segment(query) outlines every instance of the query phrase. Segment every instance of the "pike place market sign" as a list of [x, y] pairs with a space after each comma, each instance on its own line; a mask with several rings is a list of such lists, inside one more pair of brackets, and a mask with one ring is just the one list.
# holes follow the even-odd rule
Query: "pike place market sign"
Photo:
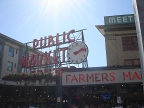
[[126, 14], [128, 15], [123, 15], [109, 16], [105, 16], [104, 19], [105, 25], [109, 25], [118, 24], [122, 24], [131, 23], [135, 23], [134, 14]]
[[62, 85], [80, 85], [97, 84], [104, 84], [119, 83], [123, 83], [138, 82], [142, 82], [142, 74], [141, 69], [126, 69], [124, 70], [111, 70], [95, 71], [91, 71], [75, 72], [63, 72], [62, 75]]
[[[62, 35], [59, 35], [59, 33], [56, 34], [56, 36], [51, 36], [51, 35], [47, 37], [46, 35], [43, 39], [41, 36], [40, 40], [36, 39], [32, 40], [34, 41], [29, 43], [33, 43], [33, 50], [47, 48], [64, 44], [71, 43], [71, 45], [69, 46], [61, 47], [58, 49], [51, 50], [43, 52], [38, 52], [35, 54], [27, 55], [22, 57], [21, 62], [21, 68], [26, 68], [39, 66], [44, 65], [54, 64], [58, 64], [60, 59], [61, 59], [60, 63], [68, 62], [68, 61], [73, 64], [78, 64], [83, 62], [86, 58], [88, 54], [88, 48], [86, 44], [84, 42], [75, 40], [75, 38], [70, 37], [70, 35], [78, 31], [72, 30], [71, 30], [67, 33], [65, 32], [64, 31]], [[59, 52], [61, 56], [58, 55]], [[66, 53], [67, 51], [67, 55]]]

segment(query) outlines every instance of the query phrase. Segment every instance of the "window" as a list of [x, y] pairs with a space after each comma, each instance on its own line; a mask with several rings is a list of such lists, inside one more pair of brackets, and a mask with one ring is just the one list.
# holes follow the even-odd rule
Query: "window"
[[8, 62], [7, 65], [7, 71], [12, 71], [13, 63], [12, 62]]
[[124, 65], [140, 65], [140, 59], [125, 59], [124, 61]]
[[137, 37], [135, 36], [131, 36], [129, 37], [122, 37], [122, 39], [123, 51], [127, 51], [138, 50], [138, 46]]
[[14, 48], [10, 47], [9, 48], [9, 56], [13, 57], [14, 55]]

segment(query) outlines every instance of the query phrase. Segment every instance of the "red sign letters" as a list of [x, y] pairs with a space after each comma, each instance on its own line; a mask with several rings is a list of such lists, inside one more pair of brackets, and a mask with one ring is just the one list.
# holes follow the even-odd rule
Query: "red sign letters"
[[[59, 56], [57, 54], [58, 50], [52, 50], [54, 51], [50, 51], [43, 53], [43, 52], [35, 54], [27, 55], [25, 57], [23, 56], [21, 60], [21, 68], [27, 68], [33, 66], [37, 66], [49, 64], [57, 64], [58, 62]], [[70, 34], [75, 32], [75, 30], [71, 30], [67, 33], [63, 32], [63, 35], [61, 35], [62, 40], [61, 42], [59, 38], [60, 36], [57, 32], [56, 36], [50, 36], [42, 38], [41, 36], [40, 40], [34, 39], [33, 42], [33, 49], [43, 48], [50, 47], [62, 44], [70, 43], [75, 41], [74, 39], [70, 38]], [[63, 47], [65, 48], [59, 48], [59, 50], [62, 56], [61, 58], [61, 62], [65, 62], [66, 60], [65, 61], [66, 55], [65, 53], [67, 49], [67, 47]]]
[[81, 72], [68, 72], [62, 73], [62, 84], [65, 85], [76, 85], [93, 84], [97, 84], [114, 83], [118, 83], [135, 82], [141, 82], [142, 80], [142, 73], [140, 69], [133, 69], [129, 70], [113, 70], [97, 71]]

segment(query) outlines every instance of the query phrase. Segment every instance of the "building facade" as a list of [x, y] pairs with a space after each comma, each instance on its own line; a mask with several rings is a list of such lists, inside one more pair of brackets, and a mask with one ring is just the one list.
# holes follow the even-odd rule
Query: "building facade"
[[[107, 66], [112, 66], [118, 68], [118, 70], [124, 69], [126, 67], [128, 70], [129, 72], [131, 69], [136, 72], [138, 68], [139, 71], [140, 69], [141, 75], [141, 80], [138, 80], [139, 79], [137, 75], [135, 74], [132, 75], [136, 76], [137, 81], [132, 80], [134, 77], [128, 78], [132, 81], [130, 82], [126, 82], [120, 83], [122, 82], [116, 82], [118, 83], [116, 88], [117, 92], [117, 99], [118, 101], [118, 96], [120, 96], [124, 102], [124, 107], [136, 104], [138, 104], [139, 98], [143, 98], [141, 97], [142, 93], [142, 73], [140, 65], [140, 60], [138, 42], [136, 28], [134, 14], [127, 14], [129, 15], [124, 15], [108, 16], [104, 17], [104, 25], [97, 25], [96, 27], [104, 37], [105, 39], [106, 52], [107, 60]], [[143, 104], [141, 101], [139, 104]], [[119, 78], [122, 78], [120, 75]], [[127, 74], [129, 77], [130, 75], [129, 73], [129, 75]], [[130, 99], [131, 101], [128, 100]]]
[[[96, 26], [97, 28], [101, 33], [104, 36], [105, 40], [106, 51], [107, 61], [107, 66], [119, 66], [136, 65], [140, 65], [140, 60], [139, 56], [138, 43], [137, 39], [136, 30], [134, 19], [134, 15], [132, 14], [128, 15], [127, 15], [109, 16], [105, 17], [105, 25], [98, 25]], [[116, 20], [117, 18], [117, 22]], [[119, 20], [119, 24], [118, 22]], [[131, 19], [128, 19], [129, 18]]]
[[[37, 82], [35, 83], [36, 82], [14, 81], [0, 80], [0, 89], [1, 87], [0, 94], [0, 103], [1, 103], [0, 107], [11, 107], [15, 108], [19, 106], [29, 106], [35, 103], [35, 100], [39, 105], [45, 103], [45, 104], [49, 104], [50, 100], [49, 102], [48, 99], [52, 99], [49, 97], [54, 94], [55, 94], [55, 86], [54, 88], [55, 83], [50, 83], [49, 86], [53, 86], [48, 88], [45, 84]], [[31, 50], [33, 49], [25, 44], [24, 44], [5, 35], [1, 34], [0, 35], [0, 78], [1, 80], [3, 76], [10, 74], [20, 74], [21, 72], [24, 73], [29, 73], [38, 72], [38, 70], [44, 71], [44, 68], [34, 67], [25, 68], [21, 68], [21, 61], [23, 56], [26, 57], [26, 55], [29, 55], [29, 58], [32, 54], [36, 55], [38, 54], [42, 54], [42, 52], [37, 50]], [[43, 96], [48, 98], [46, 103], [46, 100], [42, 101]], [[33, 84], [38, 87], [36, 87], [32, 86]], [[49, 93], [49, 95], [47, 91], [51, 92]], [[44, 62], [43, 59], [42, 62]], [[53, 102], [52, 100], [51, 103]], [[37, 99], [34, 99], [35, 98]]]
[[[40, 53], [41, 55], [42, 53], [43, 52], [36, 50], [31, 50], [33, 49], [29, 46], [11, 38], [5, 35], [1, 34], [0, 35], [0, 78], [1, 78], [5, 75], [11, 73], [17, 73], [26, 72], [30, 73], [32, 71], [38, 72], [36, 71], [39, 70], [37, 67], [22, 68], [21, 65], [22, 57], [27, 55], [31, 56], [32, 54], [36, 54], [35, 55]], [[42, 62], [44, 62], [43, 60]]]
[[1, 54], [0, 65], [1, 63], [0, 68], [0, 76], [1, 78], [5, 75], [9, 73], [16, 73], [20, 72], [20, 58], [22, 55], [24, 51], [25, 47], [25, 45], [24, 44], [17, 41], [9, 37], [2, 34], [0, 34], [0, 40]]

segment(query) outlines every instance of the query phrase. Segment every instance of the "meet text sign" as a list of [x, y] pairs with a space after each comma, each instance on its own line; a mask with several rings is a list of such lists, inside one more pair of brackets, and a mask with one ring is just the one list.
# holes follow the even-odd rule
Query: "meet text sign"
[[62, 73], [62, 85], [79, 85], [96, 84], [104, 84], [117, 83], [121, 83], [138, 82], [142, 82], [142, 74], [141, 69], [126, 69], [124, 70], [110, 70], [96, 71], [92, 71], [76, 72], [66, 72]]
[[129, 15], [124, 15], [110, 16], [106, 16], [104, 17], [104, 21], [105, 25], [109, 25], [118, 24], [122, 24], [131, 23], [135, 23], [134, 14], [127, 14]]

